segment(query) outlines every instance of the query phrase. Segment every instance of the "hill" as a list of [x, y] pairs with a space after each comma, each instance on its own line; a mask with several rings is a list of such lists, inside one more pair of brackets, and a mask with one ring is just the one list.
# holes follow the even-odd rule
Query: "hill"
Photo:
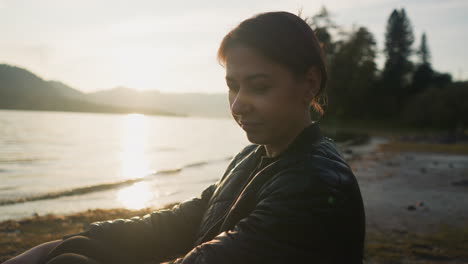
[[138, 113], [160, 115], [197, 116], [228, 117], [228, 107], [226, 94], [191, 94], [161, 93], [157, 91], [150, 91], [140, 92], [133, 89], [122, 87], [86, 94], [59, 81], [48, 81], [23, 68], [0, 63], [0, 109], [46, 110], [53, 111], [94, 112], [119, 113]]
[[121, 87], [88, 94], [88, 99], [92, 102], [101, 104], [103, 103], [114, 106], [121, 106], [154, 108], [162, 109], [165, 111], [182, 115], [197, 116], [220, 117], [229, 117], [229, 108], [226, 94], [177, 93], [162, 93], [158, 91], [138, 91], [133, 89]]

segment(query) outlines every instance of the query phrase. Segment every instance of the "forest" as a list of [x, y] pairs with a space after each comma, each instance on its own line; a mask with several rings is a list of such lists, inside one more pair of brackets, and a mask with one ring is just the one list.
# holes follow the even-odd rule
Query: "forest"
[[[350, 123], [355, 122], [361, 124], [377, 124], [386, 127], [410, 127], [416, 129], [432, 129], [449, 131], [458, 134], [467, 134], [468, 120], [468, 81], [453, 81], [450, 74], [438, 71], [432, 66], [429, 40], [430, 32], [424, 32], [419, 38], [417, 46], [410, 19], [403, 8], [393, 10], [388, 18], [385, 31], [385, 38], [383, 50], [378, 50], [375, 38], [371, 32], [364, 26], [355, 26], [350, 30], [345, 30], [343, 26], [336, 25], [327, 9], [323, 7], [318, 13], [305, 19], [314, 30], [322, 44], [327, 59], [329, 79], [327, 89], [327, 98], [321, 98], [326, 110], [322, 120], [327, 123], [342, 121]], [[379, 55], [383, 55], [385, 61], [382, 68], [378, 67], [376, 60]]]

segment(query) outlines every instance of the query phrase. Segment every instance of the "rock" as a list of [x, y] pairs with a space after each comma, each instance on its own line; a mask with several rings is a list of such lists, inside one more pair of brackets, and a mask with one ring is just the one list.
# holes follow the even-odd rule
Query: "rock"
[[424, 205], [424, 202], [420, 201], [419, 200], [416, 204], [416, 206], [421, 207], [425, 206]]
[[427, 171], [427, 169], [425, 168], [420, 168], [420, 172], [422, 173], [426, 173]]
[[409, 205], [407, 208], [408, 211], [412, 211], [416, 210], [416, 207], [413, 205]]

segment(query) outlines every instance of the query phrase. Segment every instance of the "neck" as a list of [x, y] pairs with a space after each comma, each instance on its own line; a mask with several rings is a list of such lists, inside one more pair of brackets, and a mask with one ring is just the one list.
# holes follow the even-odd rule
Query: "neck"
[[264, 147], [266, 152], [266, 156], [272, 158], [272, 157], [276, 157], [284, 151], [296, 138], [304, 129], [312, 123], [311, 119], [310, 118], [299, 125], [293, 128], [291, 126], [291, 128], [287, 130], [288, 134], [283, 135], [281, 139], [283, 140], [276, 142], [272, 144], [265, 144]]

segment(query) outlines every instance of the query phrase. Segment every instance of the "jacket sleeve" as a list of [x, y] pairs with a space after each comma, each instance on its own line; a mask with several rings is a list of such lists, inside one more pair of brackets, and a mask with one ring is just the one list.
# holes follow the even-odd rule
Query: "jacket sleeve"
[[341, 206], [346, 199], [338, 190], [323, 182], [314, 180], [310, 177], [306, 177], [300, 173], [287, 173], [278, 177], [259, 192], [256, 205], [252, 212], [246, 217], [241, 220], [231, 229], [220, 234], [213, 239], [194, 248], [183, 258], [177, 259], [174, 263], [191, 264], [242, 263], [296, 263], [302, 263], [305, 256], [313, 255], [312, 259], [320, 261], [326, 255], [323, 250], [332, 248], [339, 219], [343, 218]]
[[[86, 236], [101, 241], [117, 252], [122, 252], [131, 259], [137, 261], [153, 260], [161, 262], [170, 259], [183, 255], [193, 248], [194, 240], [200, 224], [202, 217], [206, 210], [207, 205], [213, 194], [219, 182], [207, 187], [200, 196], [183, 202], [175, 206], [170, 210], [161, 210], [153, 212], [142, 217], [135, 217], [128, 219], [120, 219], [105, 221], [91, 223], [86, 231], [76, 234], [67, 235], [63, 237], [64, 239], [79, 235]], [[246, 150], [252, 149], [252, 145], [239, 153], [232, 159], [225, 172], [222, 178], [224, 178], [235, 165], [239, 159], [244, 155]]]
[[151, 260], [163, 261], [178, 256], [186, 254], [193, 246], [194, 241], [203, 213], [205, 212], [206, 206], [216, 187], [216, 182], [204, 190], [200, 196], [183, 202], [175, 206], [169, 210], [159, 210], [141, 217], [135, 217], [128, 219], [119, 219], [108, 221], [95, 222], [91, 224], [87, 230], [81, 233], [63, 237], [66, 238], [77, 235], [83, 235], [101, 241], [117, 252], [125, 252], [125, 256], [136, 261]]

